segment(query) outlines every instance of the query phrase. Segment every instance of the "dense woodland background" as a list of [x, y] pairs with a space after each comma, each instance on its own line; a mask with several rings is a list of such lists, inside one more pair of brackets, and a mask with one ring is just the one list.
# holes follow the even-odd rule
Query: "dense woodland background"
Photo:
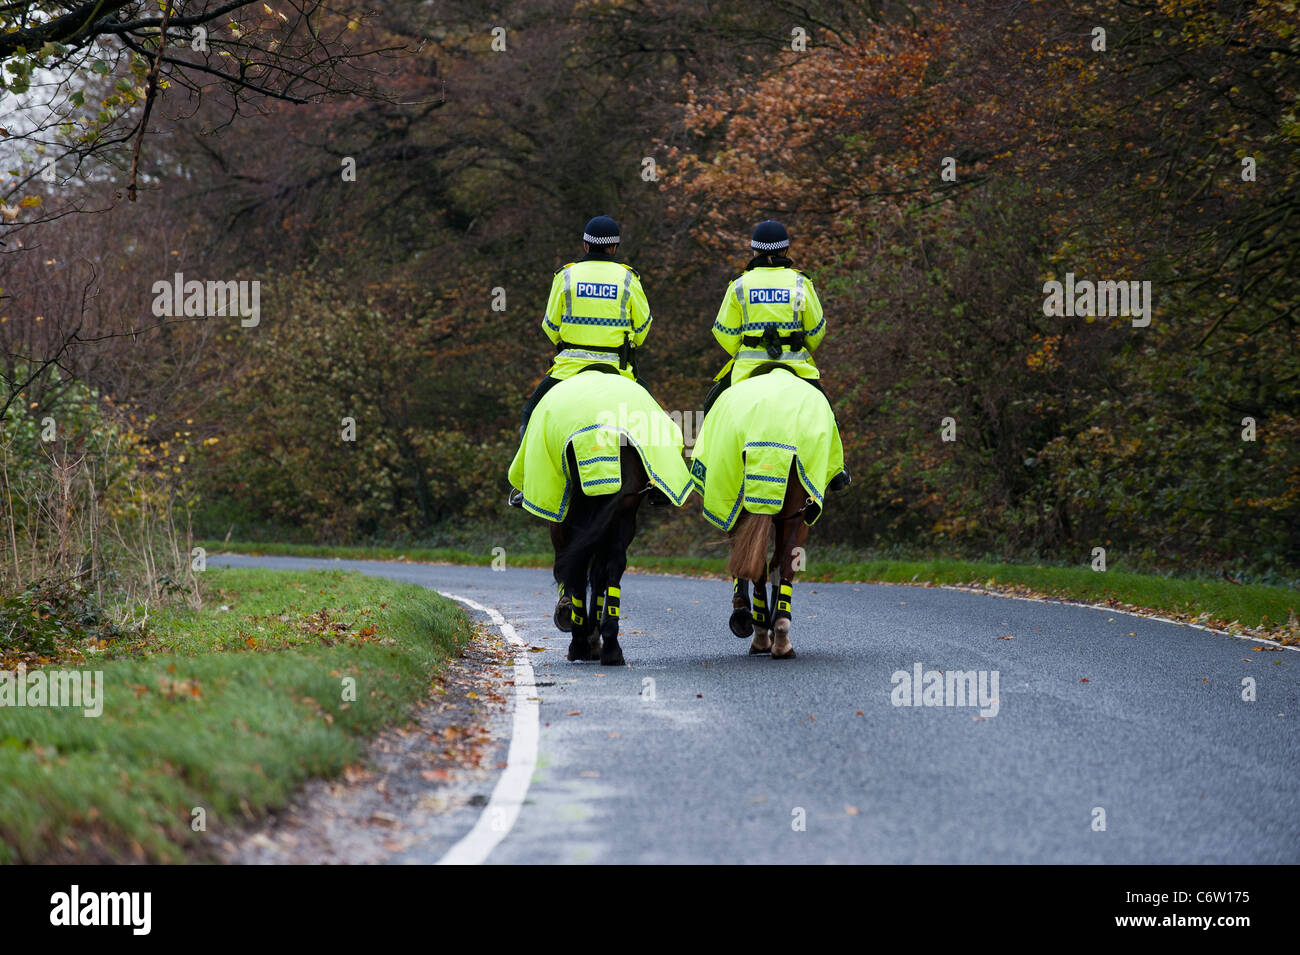
[[[581, 254], [579, 232], [590, 215], [613, 214], [626, 236], [620, 256], [639, 270], [656, 319], [641, 372], [667, 410], [696, 410], [724, 357], [709, 330], [726, 284], [747, 262], [749, 229], [768, 216], [783, 220], [826, 308], [830, 332], [818, 356], [855, 480], [819, 522], [812, 546], [861, 552], [984, 555], [1084, 563], [1097, 545], [1130, 565], [1292, 581], [1300, 564], [1300, 395], [1296, 304], [1300, 272], [1300, 126], [1296, 102], [1300, 21], [1293, 2], [780, 2], [672, 0], [519, 0], [501, 14], [475, 3], [390, 1], [368, 14], [321, 12], [320, 45], [351, 54], [312, 62], [318, 84], [287, 100], [211, 78], [160, 87], [141, 147], [138, 200], [124, 198], [151, 48], [134, 53], [106, 33], [67, 83], [89, 111], [40, 136], [14, 117], [23, 70], [5, 73], [0, 302], [8, 548], [25, 555], [53, 545], [65, 569], [101, 561], [102, 533], [49, 544], [88, 507], [111, 511], [128, 522], [230, 539], [544, 548], [543, 525], [504, 504], [518, 413], [552, 353], [538, 326], [553, 270]], [[150, 311], [154, 281], [188, 278], [261, 281], [261, 325], [242, 329], [237, 318], [161, 322]], [[1043, 283], [1065, 276], [1152, 282], [1152, 323], [1044, 316]], [[722, 553], [694, 502], [680, 513], [647, 515], [638, 550]], [[293, 11], [269, 0], [210, 27], [274, 41]], [[298, 83], [288, 67], [257, 84], [283, 92]], [[63, 169], [52, 183], [34, 173], [61, 148]], [[339, 440], [344, 416], [356, 419], [357, 441]], [[39, 440], [47, 415], [58, 422], [56, 441]], [[941, 441], [942, 418], [955, 419], [956, 441]], [[956, 159], [956, 182], [940, 178], [944, 157]], [[344, 157], [356, 159], [355, 182], [340, 175]], [[504, 27], [505, 51], [493, 50], [493, 27]], [[14, 557], [10, 583], [32, 573]]]

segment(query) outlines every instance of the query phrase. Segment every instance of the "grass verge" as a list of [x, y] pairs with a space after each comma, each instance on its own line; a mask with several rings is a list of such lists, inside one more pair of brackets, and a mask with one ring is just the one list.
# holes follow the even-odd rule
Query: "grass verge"
[[[1264, 584], [1238, 584], [1222, 579], [1132, 573], [1114, 569], [1099, 573], [1087, 568], [936, 559], [932, 560], [862, 560], [810, 561], [802, 580], [968, 587], [991, 592], [1100, 604], [1119, 609], [1164, 615], [1174, 619], [1268, 639], [1287, 645], [1300, 645], [1300, 590]], [[491, 565], [493, 554], [452, 549], [256, 544], [205, 542], [208, 552], [477, 565]], [[633, 556], [629, 560], [629, 571], [714, 576], [725, 574], [723, 558]], [[550, 554], [507, 554], [509, 566], [550, 568]]]
[[[405, 718], [409, 705], [424, 695], [443, 661], [470, 638], [471, 627], [453, 603], [424, 588], [338, 571], [290, 572], [253, 569], [211, 569], [205, 576], [206, 601], [203, 610], [169, 609], [154, 616], [144, 638], [50, 665], [64, 669], [103, 671], [102, 716], [86, 717], [80, 708], [0, 706], [0, 862], [173, 862], [211, 857], [193, 823], [201, 809], [208, 832], [281, 806], [308, 777], [335, 775], [361, 755], [367, 737]], [[345, 693], [348, 679], [355, 681], [354, 700]]]

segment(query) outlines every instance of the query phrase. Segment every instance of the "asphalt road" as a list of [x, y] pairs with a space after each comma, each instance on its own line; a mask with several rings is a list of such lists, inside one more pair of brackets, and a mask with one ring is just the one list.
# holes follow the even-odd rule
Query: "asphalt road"
[[[792, 638], [799, 657], [786, 662], [747, 654], [748, 643], [729, 635], [730, 588], [727, 581], [629, 574], [623, 583], [625, 669], [565, 660], [568, 638], [551, 625], [554, 591], [548, 571], [274, 558], [219, 557], [212, 562], [288, 568], [349, 568], [421, 584], [495, 607], [539, 653], [530, 654], [541, 701], [537, 766], [519, 819], [487, 860], [494, 863], [1300, 863], [1300, 653], [1258, 651], [1259, 644], [1188, 627], [1109, 611], [928, 588], [844, 584], [796, 583]], [[905, 695], [894, 675], [932, 670], [981, 671], [996, 705], [894, 705]], [[1254, 679], [1255, 701], [1242, 699], [1247, 677]]]

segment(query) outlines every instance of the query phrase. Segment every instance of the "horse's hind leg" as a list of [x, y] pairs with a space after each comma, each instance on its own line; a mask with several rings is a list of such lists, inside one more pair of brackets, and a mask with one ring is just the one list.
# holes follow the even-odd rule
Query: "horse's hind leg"
[[[572, 631], [571, 606], [571, 597], [566, 591], [566, 587], [564, 581], [557, 581], [557, 588], [558, 598], [553, 617], [553, 621], [558, 629], [563, 632], [568, 632]], [[550, 525], [550, 535], [554, 553], [557, 558], [564, 547], [566, 538], [564, 525], [553, 521]]]
[[733, 611], [729, 620], [729, 628], [734, 635], [739, 638], [749, 637], [753, 632], [754, 622], [751, 607], [749, 581], [738, 578], [733, 578]]
[[561, 626], [562, 630], [572, 633], [567, 655], [569, 661], [583, 661], [591, 659], [590, 640], [595, 636], [598, 619], [594, 613], [589, 610], [587, 602], [587, 580], [589, 561], [578, 560], [567, 572], [568, 577], [558, 582], [562, 599], [556, 609], [557, 626], [559, 625], [563, 607], [567, 604], [568, 626]]
[[776, 582], [774, 587], [772, 612], [773, 624], [772, 659], [790, 659], [796, 656], [790, 638], [792, 615], [792, 595], [796, 550], [801, 549], [807, 540], [808, 528], [801, 514], [778, 522], [776, 557], [780, 563], [777, 573], [772, 574]]
[[608, 545], [604, 553], [605, 565], [606, 594], [603, 619], [600, 626], [600, 636], [603, 643], [599, 656], [602, 665], [620, 666], [625, 664], [623, 653], [618, 638], [621, 616], [621, 578], [627, 566], [627, 551], [635, 535], [636, 527], [636, 512], [640, 502], [640, 494], [624, 498], [615, 517]]
[[600, 659], [602, 640], [601, 634], [602, 620], [606, 609], [608, 581], [608, 541], [602, 541], [592, 558], [589, 577], [592, 606], [591, 618], [592, 628], [588, 636], [588, 653], [586, 659], [591, 660]]
[[753, 582], [752, 612], [754, 636], [749, 649], [749, 654], [759, 654], [771, 652], [772, 647], [772, 623], [771, 610], [767, 601], [767, 580], [766, 576]]
[[587, 583], [584, 578], [564, 582], [566, 593], [570, 600], [571, 640], [567, 656], [570, 661], [590, 660], [590, 640], [595, 634], [597, 623], [593, 613], [588, 610], [586, 602], [587, 594]]

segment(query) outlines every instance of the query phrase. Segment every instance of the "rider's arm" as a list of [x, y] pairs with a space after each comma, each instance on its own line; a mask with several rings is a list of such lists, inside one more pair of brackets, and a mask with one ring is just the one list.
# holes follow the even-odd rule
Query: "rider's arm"
[[808, 351], [816, 350], [826, 333], [826, 323], [821, 304], [811, 282], [805, 279], [803, 286], [805, 298], [802, 313], [802, 323], [805, 334], [805, 341]]
[[743, 314], [741, 305], [737, 298], [737, 284], [733, 283], [728, 289], [717, 315], [713, 328], [713, 335], [724, 350], [730, 355], [734, 356], [740, 348], [742, 336]]
[[563, 293], [564, 273], [562, 269], [555, 276], [542, 324], [543, 330], [552, 343], [558, 345], [561, 337], [561, 328], [563, 317], [564, 297]]
[[648, 301], [638, 277], [633, 276], [631, 284], [628, 305], [628, 314], [632, 321], [632, 344], [638, 347], [642, 345], [648, 335], [652, 321]]

